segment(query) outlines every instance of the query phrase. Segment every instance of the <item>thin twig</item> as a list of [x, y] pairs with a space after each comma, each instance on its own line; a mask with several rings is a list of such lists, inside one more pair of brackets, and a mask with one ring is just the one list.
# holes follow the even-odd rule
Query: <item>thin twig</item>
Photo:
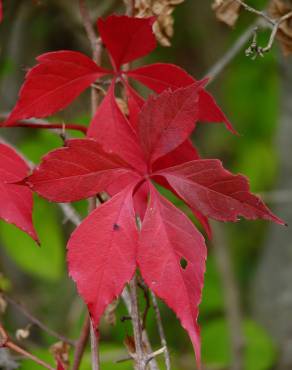
[[[90, 42], [92, 51], [92, 57], [95, 63], [99, 65], [101, 64], [102, 46], [101, 39], [97, 37], [96, 33], [92, 25], [92, 22], [86, 4], [86, 0], [79, 0], [79, 6], [83, 24]], [[91, 88], [91, 100], [92, 116], [94, 116], [96, 109], [98, 105], [99, 96], [99, 92], [95, 88]]]
[[260, 17], [264, 18], [265, 20], [273, 25], [275, 24], [275, 21], [269, 17], [265, 11], [261, 11], [254, 8], [245, 3], [244, 1], [240, 0], [234, 0], [238, 3], [247, 11], [248, 11], [257, 15]]
[[77, 370], [79, 369], [86, 346], [88, 340], [90, 327], [90, 316], [87, 314], [82, 328], [80, 336], [76, 344], [76, 348], [74, 354], [74, 358], [72, 368], [72, 370]]
[[[288, 19], [292, 17], [292, 11], [284, 15], [278, 19], [274, 19], [268, 16], [265, 11], [260, 11], [248, 5], [240, 0], [235, 0], [239, 3], [248, 11], [258, 15], [258, 17], [254, 23], [247, 28], [244, 32], [236, 41], [231, 47], [209, 70], [206, 74], [207, 77], [210, 77], [210, 84], [217, 77], [242, 49], [249, 39], [253, 36], [253, 40], [251, 45], [247, 48], [245, 52], [247, 56], [251, 56], [254, 58], [259, 55], [262, 56], [269, 51], [270, 51], [273, 45], [278, 31], [281, 24]], [[264, 47], [259, 46], [257, 43], [257, 36], [258, 28], [266, 28], [268, 24], [272, 30], [269, 39], [268, 44]]]
[[253, 34], [254, 30], [258, 25], [259, 21], [257, 20], [253, 24], [248, 27], [245, 32], [241, 35], [227, 52], [212, 66], [206, 74], [207, 75], [205, 76], [210, 78], [209, 83], [216, 79], [219, 74], [224, 70], [242, 49], [244, 46], [246, 44]]
[[92, 24], [92, 20], [91, 19], [86, 5], [86, 1], [84, 0], [79, 0], [79, 7], [83, 25], [86, 31], [88, 39], [91, 45], [91, 47], [93, 54], [93, 58], [95, 62], [97, 62], [99, 58], [98, 49], [98, 39], [95, 31]]
[[64, 216], [64, 221], [62, 222], [67, 223], [65, 222], [70, 221], [73, 225], [78, 226], [81, 222], [81, 217], [72, 205], [65, 203], [58, 203], [59, 206], [63, 212]]
[[0, 122], [0, 128], [4, 128], [6, 129], [19, 127], [20, 128], [42, 129], [50, 129], [54, 130], [58, 129], [63, 130], [63, 129], [70, 130], [79, 131], [83, 133], [84, 134], [86, 134], [87, 130], [86, 126], [71, 124], [57, 124], [53, 123], [43, 124], [32, 123], [24, 122], [18, 122], [10, 126], [3, 126], [4, 122]]
[[262, 52], [265, 53], [269, 51], [272, 47], [275, 40], [276, 35], [281, 24], [288, 19], [292, 17], [292, 11], [283, 16], [275, 23], [270, 36], [268, 44], [265, 48], [262, 49]]
[[62, 335], [61, 335], [48, 327], [44, 324], [27, 310], [22, 304], [16, 301], [12, 298], [2, 293], [3, 296], [6, 301], [15, 308], [19, 311], [34, 324], [47, 333], [51, 336], [56, 338], [60, 340], [73, 346], [75, 346], [75, 342], [73, 340], [69, 339]]
[[130, 286], [131, 308], [131, 314], [133, 326], [135, 345], [135, 352], [134, 356], [135, 364], [135, 370], [145, 370], [146, 365], [146, 361], [145, 354], [143, 349], [142, 336], [142, 329], [140, 316], [139, 311], [137, 293], [137, 280], [136, 274], [130, 282]]
[[150, 307], [149, 291], [148, 288], [144, 282], [142, 278], [138, 277], [137, 279], [137, 283], [140, 288], [141, 288], [143, 292], [146, 305], [144, 309], [143, 317], [142, 322], [142, 329], [143, 331], [146, 327], [146, 323], [147, 317]]
[[92, 370], [99, 370], [100, 368], [99, 349], [99, 337], [97, 331], [94, 326], [94, 324], [91, 319], [90, 322], [90, 330], [91, 348]]
[[165, 334], [163, 326], [160, 312], [157, 300], [155, 294], [151, 291], [152, 300], [157, 322], [158, 329], [161, 343], [162, 347], [165, 348], [164, 353], [166, 369], [169, 370], [171, 369], [171, 365], [170, 356], [168, 348]]
[[7, 333], [4, 328], [0, 322], [0, 348], [7, 348], [25, 357], [26, 358], [31, 360], [47, 369], [51, 370], [55, 370], [52, 366], [29, 352], [20, 347], [10, 340]]

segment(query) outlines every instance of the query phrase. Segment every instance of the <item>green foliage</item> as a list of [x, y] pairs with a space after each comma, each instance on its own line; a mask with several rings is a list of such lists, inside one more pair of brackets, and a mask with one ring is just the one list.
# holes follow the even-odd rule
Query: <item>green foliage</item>
[[218, 312], [222, 312], [224, 308], [224, 293], [221, 284], [217, 269], [215, 260], [213, 254], [210, 254], [207, 260], [206, 266], [205, 281], [203, 291], [203, 295], [202, 302], [200, 306], [200, 309], [202, 317], [208, 316]]
[[62, 232], [62, 225], [59, 219], [56, 207], [39, 198], [35, 202], [34, 222], [41, 242], [41, 247], [38, 247], [32, 239], [24, 233], [15, 227], [0, 221], [0, 239], [7, 253], [18, 266], [25, 271], [31, 274], [44, 279], [52, 281], [56, 281], [62, 276], [64, 269], [64, 240]]
[[[253, 321], [248, 319], [243, 321], [243, 328], [245, 344], [245, 354], [244, 359], [245, 363], [244, 368], [246, 370], [267, 370], [271, 368], [276, 358], [276, 352], [275, 347], [269, 336], [267, 334], [260, 326]], [[225, 366], [229, 366], [231, 362], [231, 346], [227, 322], [223, 318], [211, 321], [202, 328], [202, 357], [204, 362], [210, 365]]]

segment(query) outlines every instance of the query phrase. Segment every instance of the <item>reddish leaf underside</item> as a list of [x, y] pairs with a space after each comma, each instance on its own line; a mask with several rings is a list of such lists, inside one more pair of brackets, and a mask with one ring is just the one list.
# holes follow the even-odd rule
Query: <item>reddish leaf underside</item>
[[136, 256], [138, 233], [136, 225], [132, 199], [132, 187], [128, 187], [91, 213], [73, 233], [68, 243], [68, 257], [69, 271], [71, 276], [77, 285], [78, 291], [87, 304], [92, 318], [96, 326], [98, 326], [100, 318], [108, 304], [121, 293], [125, 284], [130, 281], [135, 271], [136, 265]]
[[13, 125], [14, 121], [35, 117], [39, 118], [48, 116], [66, 107], [79, 95], [97, 79], [109, 72], [99, 67], [89, 58], [83, 54], [73, 51], [58, 51], [44, 54], [37, 58], [39, 64], [34, 67], [27, 73], [25, 81], [21, 89], [19, 99], [15, 107], [6, 121], [6, 125]]
[[276, 217], [265, 205], [260, 198], [251, 193], [247, 179], [241, 175], [235, 175], [224, 169], [221, 162], [216, 159], [205, 159], [190, 162], [160, 171], [160, 174], [164, 176], [171, 186], [186, 203], [198, 210], [205, 216], [221, 221], [237, 221], [239, 216], [245, 217], [247, 219], [264, 219], [273, 221], [280, 224], [284, 224], [283, 221]]
[[57, 202], [71, 202], [90, 197], [104, 190], [108, 187], [125, 186], [139, 178], [139, 175], [131, 169], [127, 163], [126, 163], [115, 154], [105, 153], [100, 144], [92, 139], [73, 139], [66, 142], [67, 147], [55, 150], [46, 155], [43, 159], [40, 165], [27, 180], [28, 185], [36, 192], [47, 199]]
[[[196, 80], [184, 70], [176, 65], [164, 63], [158, 63], [141, 67], [127, 72], [128, 75], [146, 86], [155, 92], [160, 93], [169, 88], [173, 90], [193, 84]], [[199, 98], [199, 120], [205, 122], [216, 122], [214, 123], [224, 122], [228, 130], [235, 134], [236, 132], [227, 118], [217, 104], [213, 97], [206, 91], [202, 88]]]
[[149, 287], [174, 311], [189, 334], [194, 347], [198, 364], [200, 364], [200, 339], [199, 328], [197, 323], [198, 313], [198, 306], [201, 300], [204, 273], [205, 269], [206, 249], [204, 239], [184, 213], [183, 213], [164, 198], [151, 186], [151, 191], [150, 200], [142, 226], [138, 250], [138, 263], [142, 276]]
[[97, 24], [99, 33], [111, 57], [113, 65], [114, 65], [116, 70], [119, 70], [122, 64], [127, 63], [146, 55], [152, 51], [156, 46], [156, 40], [152, 30], [152, 26], [155, 20], [155, 17], [143, 18], [138, 18], [123, 16], [111, 15], [105, 19], [99, 18]]
[[33, 226], [32, 217], [33, 201], [32, 192], [26, 187], [21, 185], [11, 184], [20, 181], [28, 175], [29, 168], [23, 159], [17, 153], [13, 148], [4, 143], [0, 143], [0, 219], [16, 226], [29, 235], [35, 240], [39, 241]]

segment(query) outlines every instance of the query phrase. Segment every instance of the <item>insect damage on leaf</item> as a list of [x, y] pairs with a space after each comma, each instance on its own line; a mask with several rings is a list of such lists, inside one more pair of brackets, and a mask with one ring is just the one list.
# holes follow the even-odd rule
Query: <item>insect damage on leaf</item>
[[120, 226], [119, 225], [115, 223], [114, 225], [113, 223], [113, 230], [118, 231], [120, 230]]

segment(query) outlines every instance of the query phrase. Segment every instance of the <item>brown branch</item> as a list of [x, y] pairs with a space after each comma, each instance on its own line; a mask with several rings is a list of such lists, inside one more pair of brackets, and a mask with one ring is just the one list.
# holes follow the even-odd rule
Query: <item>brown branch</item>
[[99, 349], [99, 337], [97, 331], [94, 326], [94, 324], [91, 319], [90, 322], [90, 332], [91, 344], [92, 366], [92, 370], [99, 370], [100, 368]]
[[239, 291], [234, 273], [231, 259], [228, 247], [228, 242], [222, 226], [215, 222], [212, 222], [212, 227], [214, 234], [213, 242], [214, 244], [214, 252], [219, 272], [222, 282], [225, 299], [226, 318], [229, 325], [230, 336], [231, 340], [232, 364], [230, 368], [232, 370], [244, 370], [244, 342], [241, 324], [242, 324], [240, 301], [238, 291]]
[[[86, 0], [79, 0], [79, 4], [80, 12], [82, 18], [82, 22], [86, 31], [89, 41], [91, 45], [92, 53], [92, 57], [95, 63], [99, 65], [101, 64], [102, 50], [102, 44], [101, 39], [97, 37], [96, 33], [92, 25], [92, 23], [86, 4]], [[99, 94], [95, 88], [91, 88], [92, 117], [94, 116], [97, 105], [98, 107]]]
[[135, 370], [145, 370], [147, 363], [146, 364], [147, 359], [144, 352], [142, 338], [142, 328], [139, 310], [138, 304], [137, 291], [137, 281], [136, 274], [130, 282], [130, 287], [131, 309], [131, 314], [133, 326], [135, 345], [135, 354], [133, 354], [133, 358], [135, 362]]
[[40, 320], [35, 317], [20, 303], [16, 301], [12, 298], [2, 293], [3, 296], [6, 301], [15, 308], [19, 311], [34, 324], [47, 333], [51, 336], [56, 338], [60, 340], [73, 346], [75, 346], [75, 342], [73, 340], [69, 339], [64, 336], [59, 334], [45, 325]]
[[275, 21], [269, 17], [265, 11], [261, 11], [254, 8], [245, 3], [244, 1], [240, 0], [234, 0], [242, 6], [245, 10], [257, 15], [260, 17], [264, 18], [265, 20], [273, 25], [275, 24]]
[[170, 356], [168, 348], [165, 334], [163, 326], [160, 312], [157, 300], [155, 294], [151, 291], [152, 300], [155, 313], [156, 317], [159, 334], [162, 347], [165, 349], [164, 352], [164, 356], [165, 360], [166, 370], [170, 370], [171, 369], [171, 365]]
[[54, 130], [58, 129], [63, 130], [70, 130], [79, 131], [85, 134], [87, 133], [87, 129], [85, 126], [72, 124], [59, 124], [51, 123], [43, 124], [37, 123], [19, 122], [14, 124], [10, 126], [3, 126], [4, 122], [0, 122], [0, 128], [5, 128], [5, 129], [18, 127], [21, 128], [42, 129], [50, 129]]
[[51, 370], [55, 370], [52, 366], [29, 352], [20, 347], [10, 340], [7, 333], [1, 324], [0, 325], [0, 348], [7, 348], [25, 357], [26, 358], [31, 360], [47, 369]]
[[142, 329], [143, 331], [146, 327], [146, 323], [147, 317], [150, 307], [149, 291], [148, 288], [144, 282], [143, 279], [138, 276], [137, 278], [137, 282], [138, 286], [143, 292], [144, 297], [146, 305], [145, 306], [142, 321]]
[[90, 318], [88, 314], [87, 314], [82, 328], [80, 336], [76, 344], [76, 346], [72, 368], [72, 370], [77, 370], [79, 369], [86, 346], [88, 340], [90, 327]]
[[88, 11], [85, 0], [79, 0], [79, 7], [83, 25], [87, 34], [88, 39], [91, 45], [91, 47], [93, 55], [93, 60], [97, 63], [100, 57], [98, 47], [98, 45], [100, 42], [97, 37]]

